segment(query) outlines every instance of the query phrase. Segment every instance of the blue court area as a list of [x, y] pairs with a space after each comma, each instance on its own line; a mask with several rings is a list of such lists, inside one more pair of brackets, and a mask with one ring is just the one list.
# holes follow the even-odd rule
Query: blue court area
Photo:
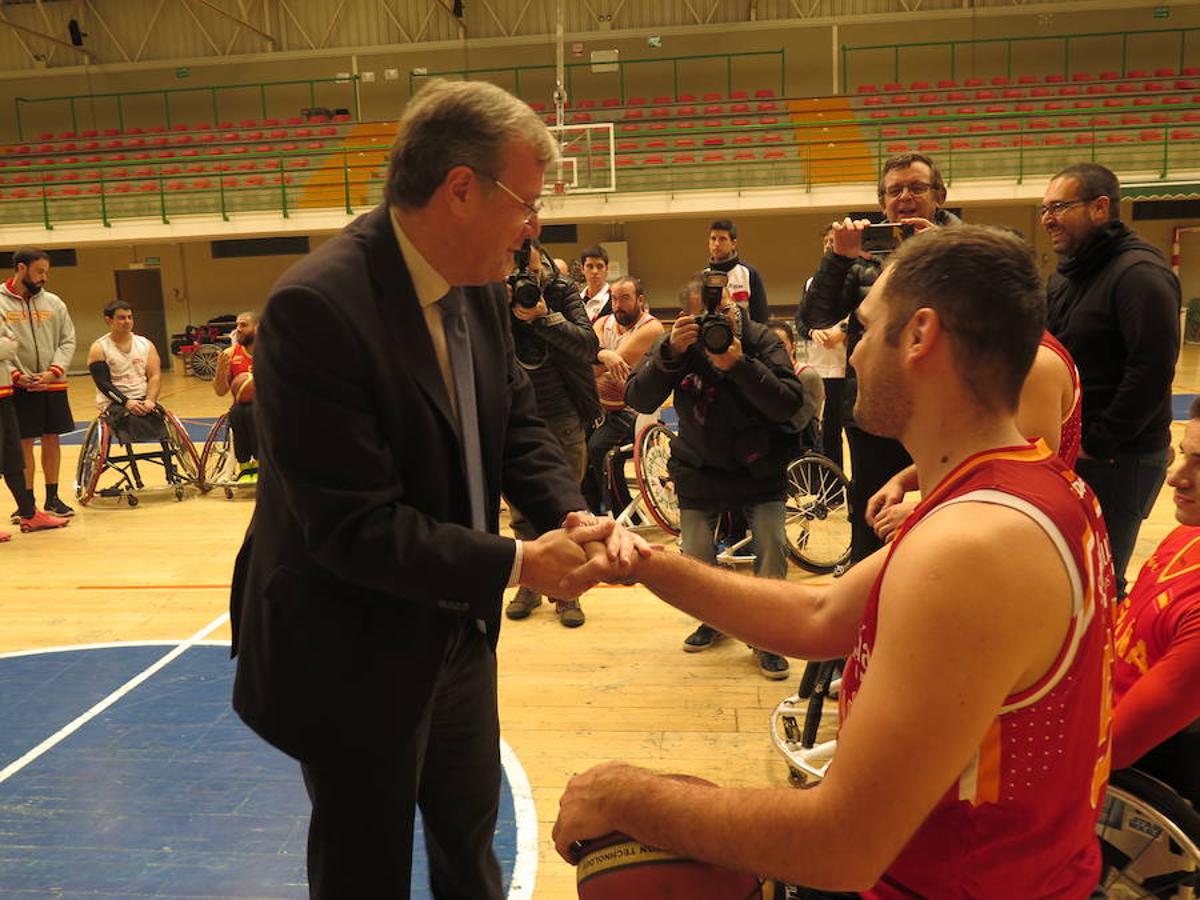
[[[308, 802], [296, 763], [263, 743], [242, 724], [230, 707], [233, 669], [227, 645], [194, 645], [61, 741], [0, 782], [0, 896], [72, 898], [257, 897], [306, 897], [305, 858]], [[175, 644], [113, 646], [0, 657], [0, 777], [19, 759], [172, 650]], [[518, 844], [513, 792], [506, 771], [495, 845], [507, 888], [513, 880]], [[413, 897], [430, 897], [419, 826], [413, 876]], [[509, 897], [527, 896], [532, 877], [522, 891], [512, 890]]]

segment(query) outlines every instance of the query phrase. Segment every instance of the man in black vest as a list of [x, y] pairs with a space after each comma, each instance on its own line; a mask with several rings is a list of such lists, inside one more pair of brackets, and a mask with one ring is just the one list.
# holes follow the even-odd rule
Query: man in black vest
[[1164, 480], [1169, 455], [1172, 381], [1179, 348], [1180, 286], [1160, 252], [1119, 220], [1120, 185], [1115, 173], [1095, 163], [1079, 163], [1062, 170], [1049, 182], [1038, 214], [1060, 260], [1048, 283], [1047, 327], [1067, 348], [1076, 362], [1082, 382], [1082, 449], [1075, 468], [1097, 494], [1108, 528], [1119, 592], [1124, 595], [1124, 571], [1135, 546], [1141, 521], [1148, 516]]

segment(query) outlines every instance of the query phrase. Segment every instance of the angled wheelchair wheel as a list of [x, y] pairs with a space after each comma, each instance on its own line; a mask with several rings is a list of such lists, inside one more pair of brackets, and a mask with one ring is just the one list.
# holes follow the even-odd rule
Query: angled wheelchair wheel
[[109, 428], [102, 418], [97, 418], [91, 422], [85, 434], [78, 459], [75, 482], [75, 495], [80, 504], [85, 506], [89, 504], [95, 494], [99, 479], [107, 464], [107, 455], [110, 439]]
[[680, 518], [679, 507], [673, 481], [668, 471], [672, 433], [666, 426], [660, 423], [653, 423], [644, 427], [634, 442], [634, 464], [639, 490], [645, 506], [653, 519], [663, 530], [675, 536], [680, 534]]
[[1177, 898], [1183, 900], [1200, 896], [1200, 815], [1183, 799], [1165, 784], [1135, 769], [1113, 771], [1096, 829], [1102, 851], [1103, 869], [1101, 884], [1110, 900], [1125, 900], [1129, 898]]
[[848, 480], [839, 467], [823, 455], [810, 452], [790, 463], [787, 472], [786, 528], [788, 553], [799, 566], [811, 572], [821, 574], [832, 572], [849, 562], [851, 535], [848, 498]]
[[205, 381], [212, 381], [215, 377], [219, 356], [222, 348], [214, 344], [202, 344], [195, 349], [191, 355], [190, 362], [191, 370], [194, 375]]
[[227, 411], [214, 423], [207, 436], [200, 456], [201, 490], [206, 491], [231, 481], [233, 477], [235, 467], [233, 454], [232, 437], [229, 425], [229, 416]]
[[171, 411], [161, 408], [166, 429], [167, 442], [172, 452], [177, 470], [175, 483], [201, 485], [201, 472], [200, 461], [194, 445], [181, 422]]

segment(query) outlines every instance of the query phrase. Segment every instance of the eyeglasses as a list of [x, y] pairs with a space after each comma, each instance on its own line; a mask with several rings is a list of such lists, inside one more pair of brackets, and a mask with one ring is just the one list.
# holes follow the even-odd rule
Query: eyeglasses
[[499, 187], [512, 199], [523, 208], [527, 211], [528, 215], [525, 221], [528, 222], [540, 216], [542, 210], [542, 206], [541, 202], [530, 203], [524, 199], [498, 179], [485, 173], [479, 173]]
[[921, 182], [916, 182], [908, 184], [898, 184], [887, 187], [884, 192], [889, 198], [895, 199], [900, 197], [907, 190], [913, 197], [921, 197], [928, 193], [932, 188], [932, 184]]
[[1085, 199], [1075, 199], [1073, 200], [1065, 200], [1055, 201], [1041, 205], [1037, 209], [1039, 219], [1049, 215], [1054, 218], [1058, 218], [1063, 212], [1074, 207], [1091, 202]]

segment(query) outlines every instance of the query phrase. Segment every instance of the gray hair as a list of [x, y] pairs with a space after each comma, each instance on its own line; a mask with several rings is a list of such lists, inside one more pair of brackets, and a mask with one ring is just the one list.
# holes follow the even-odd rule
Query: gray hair
[[401, 118], [390, 158], [386, 189], [387, 203], [405, 209], [419, 209], [425, 206], [452, 167], [465, 166], [494, 181], [499, 176], [506, 148], [512, 141], [524, 141], [533, 147], [540, 165], [548, 165], [558, 159], [558, 146], [540, 117], [528, 105], [496, 85], [485, 82], [450, 81], [432, 80], [410, 100]]

